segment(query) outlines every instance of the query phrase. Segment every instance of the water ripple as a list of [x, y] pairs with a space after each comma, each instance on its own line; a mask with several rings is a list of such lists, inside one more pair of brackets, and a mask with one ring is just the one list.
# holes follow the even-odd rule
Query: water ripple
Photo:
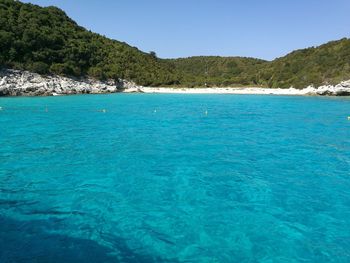
[[[255, 96], [114, 94], [106, 96], [77, 96], [42, 98], [0, 98], [0, 105], [5, 108], [0, 114], [0, 262], [213, 262], [350, 262], [350, 122], [344, 117], [349, 115], [349, 100], [310, 97]], [[102, 108], [109, 109], [105, 115], [97, 111]], [[208, 109], [209, 115], [203, 115], [203, 109]], [[47, 104], [49, 112], [43, 111]]]

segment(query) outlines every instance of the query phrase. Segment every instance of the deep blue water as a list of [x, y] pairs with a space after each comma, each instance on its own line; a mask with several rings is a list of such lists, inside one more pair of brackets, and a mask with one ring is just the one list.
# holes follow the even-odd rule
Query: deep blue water
[[36, 98], [0, 98], [0, 174], [0, 263], [36, 262], [73, 263], [99, 262], [350, 262], [350, 120], [350, 98], [336, 98], [268, 96], [115, 94]]

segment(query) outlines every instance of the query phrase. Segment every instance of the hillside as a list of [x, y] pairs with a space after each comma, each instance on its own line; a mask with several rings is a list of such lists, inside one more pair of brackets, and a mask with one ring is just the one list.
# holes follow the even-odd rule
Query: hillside
[[0, 65], [17, 69], [23, 69], [44, 74], [51, 73], [62, 75], [77, 76], [88, 75], [99, 79], [110, 78], [116, 79], [120, 78], [133, 80], [139, 84], [146, 85], [175, 84], [176, 78], [171, 67], [166, 63], [149, 54], [142, 52], [137, 49], [119, 41], [112, 40], [97, 34], [90, 32], [79, 26], [61, 10], [55, 7], [44, 8], [11, 0], [0, 0]]
[[174, 59], [161, 59], [156, 57], [155, 53], [145, 53], [125, 43], [110, 39], [89, 31], [78, 25], [61, 10], [55, 7], [42, 7], [11, 0], [0, 0], [0, 67], [26, 70], [43, 74], [54, 74], [77, 77], [87, 76], [102, 80], [107, 79], [124, 79], [133, 81], [140, 85], [149, 86], [183, 86], [194, 87], [207, 85], [212, 86], [254, 86], [287, 88], [291, 86], [302, 88], [309, 85], [334, 84], [344, 80], [350, 79], [350, 40], [345, 38], [341, 40], [330, 42], [324, 45], [295, 51], [283, 57], [270, 62], [254, 58], [203, 56]]
[[169, 63], [173, 65], [178, 72], [180, 72], [179, 76], [181, 76], [180, 82], [182, 85], [193, 86], [202, 86], [205, 82], [209, 86], [219, 86], [240, 85], [244, 86], [249, 85], [258, 85], [256, 77], [258, 69], [268, 63], [267, 61], [252, 58], [234, 57], [203, 56], [202, 56], [197, 57], [192, 57], [168, 60]]
[[293, 86], [297, 88], [305, 87], [311, 84], [318, 86], [325, 84], [334, 84], [350, 79], [350, 39], [345, 38], [340, 40], [327, 43], [318, 47], [314, 47], [295, 51], [281, 58], [276, 59], [269, 63], [264, 65], [259, 71], [258, 79], [260, 84], [275, 88], [277, 87], [286, 88]]
[[350, 79], [350, 39], [345, 38], [340, 40], [327, 43], [318, 47], [314, 47], [295, 51], [281, 58], [276, 59], [270, 62], [251, 58], [229, 57], [194, 57], [169, 60], [181, 74], [182, 78], [180, 82], [187, 85], [202, 85], [206, 83], [211, 86], [216, 85], [220, 86], [241, 85], [245, 86], [254, 85], [275, 88], [288, 88], [292, 86], [298, 88], [302, 88], [312, 84], [318, 86], [325, 84], [335, 84], [345, 80]]

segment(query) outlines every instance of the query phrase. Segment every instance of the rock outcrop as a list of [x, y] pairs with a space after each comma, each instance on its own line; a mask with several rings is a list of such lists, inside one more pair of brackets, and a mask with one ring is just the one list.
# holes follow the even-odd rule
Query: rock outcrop
[[305, 89], [309, 89], [311, 94], [319, 95], [338, 96], [350, 96], [350, 80], [346, 81], [344, 81], [339, 84], [334, 86], [332, 85], [326, 85], [315, 88], [311, 86]]
[[53, 75], [44, 76], [39, 74], [26, 71], [7, 69], [0, 70], [0, 96], [47, 96], [58, 95], [81, 94], [93, 94], [112, 93], [125, 91], [130, 92], [135, 92], [139, 91], [139, 86], [132, 82], [121, 80], [116, 81], [114, 80], [101, 81], [90, 78], [82, 78], [76, 79]]

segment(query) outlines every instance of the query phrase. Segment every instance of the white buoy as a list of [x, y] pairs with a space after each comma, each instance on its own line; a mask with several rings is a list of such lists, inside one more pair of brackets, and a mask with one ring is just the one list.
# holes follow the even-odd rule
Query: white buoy
[[0, 107], [0, 111], [4, 108]]
[[155, 113], [158, 111], [155, 109], [154, 112]]
[[205, 113], [205, 115], [208, 115], [208, 110], [206, 110]]

